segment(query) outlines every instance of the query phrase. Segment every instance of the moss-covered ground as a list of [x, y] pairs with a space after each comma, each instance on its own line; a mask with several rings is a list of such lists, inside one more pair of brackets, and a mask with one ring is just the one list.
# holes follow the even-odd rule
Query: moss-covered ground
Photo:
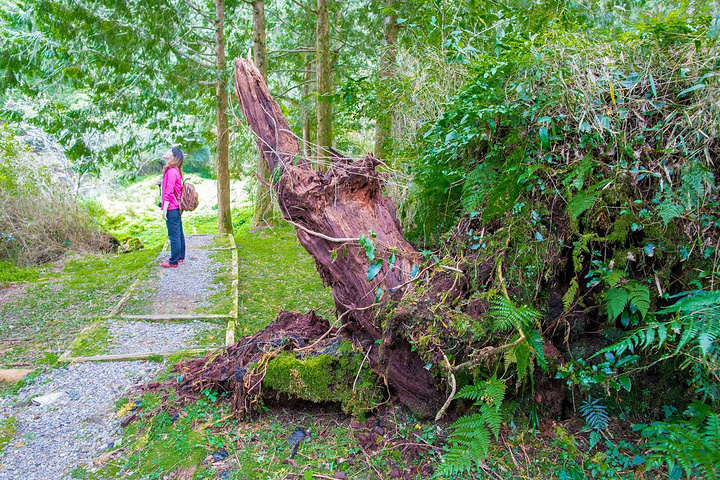
[[330, 289], [324, 287], [315, 269], [313, 260], [298, 242], [292, 227], [278, 220], [276, 227], [252, 231], [247, 223], [236, 232], [235, 239], [239, 256], [240, 307], [238, 326], [238, 335], [250, 334], [264, 327], [275, 318], [280, 310], [297, 311], [303, 313], [310, 309], [315, 309], [320, 315], [330, 319], [334, 308]]

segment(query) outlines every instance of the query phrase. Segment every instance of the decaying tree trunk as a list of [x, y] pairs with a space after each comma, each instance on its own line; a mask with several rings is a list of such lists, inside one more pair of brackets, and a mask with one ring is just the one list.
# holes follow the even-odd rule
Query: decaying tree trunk
[[[273, 184], [281, 211], [285, 219], [295, 226], [298, 240], [314, 258], [321, 277], [332, 289], [336, 307], [342, 321], [342, 329], [369, 353], [368, 358], [374, 369], [385, 378], [400, 400], [415, 411], [427, 415], [434, 415], [443, 400], [439, 387], [419, 356], [411, 350], [409, 343], [380, 318], [385, 299], [403, 290], [420, 264], [418, 252], [404, 238], [396, 217], [394, 202], [382, 194], [382, 183], [375, 168], [378, 162], [371, 154], [360, 160], [351, 160], [336, 153], [328, 170], [315, 171], [307, 159], [301, 156], [298, 143], [278, 105], [271, 97], [263, 77], [250, 61], [238, 58], [235, 62], [235, 90], [245, 117], [257, 137], [258, 146], [275, 180]], [[371, 260], [382, 263], [381, 269], [371, 281], [367, 281]]]

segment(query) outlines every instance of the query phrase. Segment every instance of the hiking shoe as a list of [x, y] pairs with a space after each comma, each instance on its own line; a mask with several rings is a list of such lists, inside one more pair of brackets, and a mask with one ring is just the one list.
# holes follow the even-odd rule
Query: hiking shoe
[[183, 261], [185, 260], [181, 259], [179, 261], [178, 259], [178, 264], [181, 264], [185, 262]]
[[178, 268], [178, 265], [174, 265], [169, 263], [170, 262], [165, 262], [160, 264], [160, 267], [165, 268]]

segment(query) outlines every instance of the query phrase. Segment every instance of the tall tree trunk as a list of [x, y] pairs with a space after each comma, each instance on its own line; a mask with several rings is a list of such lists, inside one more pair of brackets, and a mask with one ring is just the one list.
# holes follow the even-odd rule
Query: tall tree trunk
[[[309, 160], [299, 157], [299, 145], [277, 103], [271, 98], [264, 80], [253, 64], [245, 59], [235, 59], [235, 90], [245, 117], [258, 138], [258, 142], [270, 170], [281, 169], [282, 175], [274, 184], [283, 217], [296, 227], [297, 239], [315, 259], [318, 271], [324, 282], [332, 287], [336, 308], [343, 321], [344, 330], [367, 351], [367, 358], [375, 370], [385, 377], [402, 402], [423, 415], [434, 415], [440, 405], [442, 395], [434, 378], [424, 367], [424, 362], [397, 330], [395, 322], [378, 318], [388, 298], [402, 294], [420, 263], [420, 255], [404, 237], [396, 217], [394, 204], [390, 198], [383, 196], [382, 182], [375, 168], [378, 162], [372, 155], [356, 161], [343, 157], [330, 150], [332, 163], [327, 170], [314, 171]], [[372, 259], [381, 263], [375, 275], [367, 279]], [[367, 258], [368, 241], [373, 243], [374, 258]]]
[[217, 136], [217, 188], [218, 210], [218, 229], [220, 233], [233, 233], [230, 203], [229, 147], [229, 136], [227, 114], [228, 95], [226, 85], [226, 67], [224, 37], [224, 0], [215, 0], [216, 12], [216, 23], [215, 27], [216, 39], [216, 68], [218, 77], [216, 82]]
[[[255, 228], [272, 225], [273, 210], [271, 190], [264, 181], [269, 183], [270, 173], [261, 151], [258, 151], [257, 166], [257, 175], [262, 181], [257, 182], [256, 190], [255, 209], [253, 226]], [[255, 64], [265, 80], [267, 81], [267, 66], [266, 43], [265, 18], [265, 9], [264, 0], [253, 0], [253, 54]]]
[[302, 148], [304, 156], [309, 159], [312, 155], [310, 151], [310, 145], [312, 144], [311, 135], [311, 116], [312, 110], [308, 103], [309, 101], [311, 76], [312, 72], [312, 67], [310, 63], [306, 63], [304, 75], [303, 100], [302, 134], [303, 145]]
[[376, 118], [375, 144], [374, 148], [375, 156], [384, 159], [391, 153], [392, 131], [394, 113], [390, 105], [392, 101], [391, 90], [391, 82], [394, 77], [397, 51], [397, 42], [399, 27], [397, 20], [397, 15], [394, 9], [395, 0], [386, 0], [385, 5], [388, 12], [384, 19], [383, 34], [384, 32], [383, 51], [380, 58], [379, 75], [380, 87], [378, 93], [379, 112]]
[[329, 0], [317, 0], [316, 57], [316, 69], [317, 89], [316, 93], [318, 98], [317, 107], [317, 158], [328, 156], [325, 148], [332, 147], [332, 105], [329, 96], [331, 92], [331, 59], [328, 12]]

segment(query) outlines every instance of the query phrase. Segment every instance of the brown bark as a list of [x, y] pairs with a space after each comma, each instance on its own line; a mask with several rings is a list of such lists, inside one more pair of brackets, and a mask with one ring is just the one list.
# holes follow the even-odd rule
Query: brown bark
[[[257, 164], [257, 174], [262, 181], [257, 182], [256, 189], [254, 218], [253, 225], [255, 228], [272, 225], [273, 210], [271, 190], [264, 182], [268, 182], [270, 177], [270, 173], [261, 152], [258, 152]], [[264, 0], [253, 0], [253, 54], [255, 64], [265, 80], [267, 81], [267, 64], [266, 43], [265, 20], [265, 9]]]
[[312, 71], [312, 66], [308, 63], [305, 67], [304, 77], [303, 98], [303, 103], [302, 132], [303, 148], [302, 146], [303, 153], [306, 158], [310, 158], [311, 154], [310, 150], [311, 140], [311, 116], [312, 110], [308, 103], [310, 91], [310, 83]]
[[230, 205], [229, 145], [229, 136], [227, 114], [227, 108], [228, 96], [226, 84], [226, 66], [224, 42], [224, 0], [216, 0], [216, 66], [218, 77], [216, 84], [217, 145], [217, 186], [218, 208], [218, 229], [220, 233], [233, 233]]
[[[379, 348], [372, 348], [369, 357], [372, 367], [385, 377], [402, 402], [418, 412], [427, 415], [433, 415], [441, 402], [435, 379], [424, 368], [421, 358], [411, 351], [409, 343], [391, 327], [384, 327], [378, 316], [384, 302], [374, 303], [379, 288], [384, 292], [396, 292], [409, 282], [412, 270], [420, 263], [419, 254], [404, 238], [397, 220], [393, 201], [382, 194], [382, 183], [376, 171], [377, 160], [371, 155], [359, 160], [351, 160], [333, 152], [332, 165], [326, 170], [314, 171], [309, 161], [300, 156], [299, 146], [277, 104], [271, 97], [260, 72], [248, 60], [236, 59], [235, 64], [235, 82], [236, 94], [246, 119], [258, 138], [258, 144], [271, 171], [278, 167], [282, 175], [274, 184], [280, 209], [285, 219], [295, 224], [298, 240], [316, 261], [316, 267], [324, 282], [332, 287], [336, 307], [343, 320], [344, 330], [352, 335], [354, 340], [367, 350], [380, 340]], [[370, 281], [366, 280], [370, 263], [357, 239], [362, 236], [370, 237], [374, 233], [375, 258], [384, 260], [379, 274]], [[391, 268], [388, 260], [393, 252], [396, 260]]]
[[332, 105], [329, 96], [331, 92], [331, 57], [328, 12], [328, 0], [317, 0], [316, 52], [317, 108], [317, 157], [321, 158], [327, 156], [325, 149], [332, 146]]
[[391, 82], [394, 77], [397, 51], [397, 41], [399, 29], [396, 12], [393, 8], [395, 0], [386, 0], [385, 5], [388, 12], [384, 19], [383, 31], [384, 35], [383, 44], [383, 51], [381, 55], [379, 68], [380, 86], [378, 93], [379, 113], [376, 119], [375, 144], [374, 149], [375, 156], [384, 160], [391, 151], [392, 133], [394, 115], [391, 105]]

